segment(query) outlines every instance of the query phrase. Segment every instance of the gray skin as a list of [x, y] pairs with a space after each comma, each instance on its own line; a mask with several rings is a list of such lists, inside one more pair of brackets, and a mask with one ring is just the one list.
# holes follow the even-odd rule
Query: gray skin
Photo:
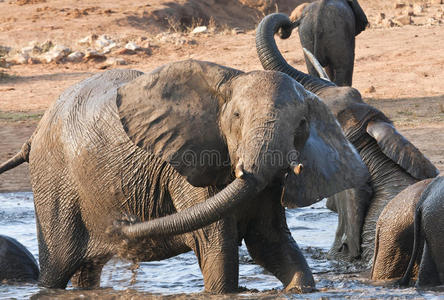
[[334, 243], [329, 253], [330, 258], [349, 260], [359, 259], [366, 264], [370, 261], [373, 255], [375, 231], [377, 219], [385, 206], [390, 200], [406, 187], [418, 181], [437, 176], [438, 171], [428, 159], [413, 145], [396, 130], [389, 119], [380, 111], [364, 102], [358, 90], [351, 87], [338, 87], [334, 83], [303, 73], [289, 65], [278, 50], [274, 37], [275, 33], [279, 33], [282, 38], [288, 38], [293, 28], [290, 19], [284, 14], [277, 13], [266, 16], [258, 26], [256, 34], [256, 43], [258, 55], [264, 69], [280, 71], [289, 75], [323, 100], [334, 114], [341, 126], [347, 138], [354, 146], [359, 153], [371, 176], [369, 181], [360, 187], [345, 191], [328, 199], [327, 206], [338, 213], [339, 220]]
[[415, 286], [420, 287], [435, 286], [444, 284], [444, 261], [443, 257], [444, 249], [444, 220], [443, 216], [444, 210], [444, 177], [441, 176], [434, 179], [427, 187], [421, 195], [420, 199], [416, 207], [414, 219], [414, 237], [413, 248], [408, 266], [404, 274], [399, 283], [402, 285], [409, 285], [411, 276], [418, 259], [420, 257], [419, 269]]
[[[284, 206], [305, 206], [320, 200], [324, 197], [366, 181], [365, 167], [324, 103], [287, 75], [273, 71], [256, 71], [248, 73], [206, 62], [189, 60], [166, 65], [146, 74], [131, 70], [115, 70], [96, 75], [66, 90], [44, 115], [35, 132], [19, 153], [0, 166], [0, 173], [28, 160], [35, 202], [41, 273], [39, 284], [53, 288], [64, 288], [70, 279], [74, 286], [88, 288], [99, 286], [102, 266], [115, 254], [136, 261], [149, 261], [165, 259], [191, 250], [195, 252], [202, 272], [206, 291], [218, 293], [236, 292], [238, 288], [238, 245], [244, 240], [254, 261], [276, 276], [288, 291], [307, 292], [315, 288], [313, 277], [306, 261], [287, 228]], [[301, 173], [299, 163], [305, 165]]]
[[[355, 36], [362, 32], [368, 24], [367, 18], [357, 0], [318, 0], [307, 5], [303, 10], [301, 17], [293, 22], [293, 27], [298, 27], [301, 45], [312, 53], [318, 59], [320, 63], [325, 69], [330, 79], [338, 86], [351, 86], [354, 66], [355, 48]], [[318, 73], [309, 59], [305, 56], [306, 63], [309, 74], [319, 77]]]
[[0, 235], [0, 282], [21, 282], [19, 283], [28, 282], [33, 282], [37, 281], [39, 274], [39, 269], [36, 261], [32, 254], [20, 243], [16, 240], [10, 237], [4, 235]]
[[[378, 219], [376, 227], [375, 246], [371, 275], [372, 280], [387, 280], [402, 277], [409, 262], [413, 248], [414, 232], [414, 216], [416, 207], [423, 192], [433, 179], [426, 179], [412, 185], [403, 190], [386, 205]], [[416, 276], [421, 257], [419, 255], [415, 263], [413, 275]]]

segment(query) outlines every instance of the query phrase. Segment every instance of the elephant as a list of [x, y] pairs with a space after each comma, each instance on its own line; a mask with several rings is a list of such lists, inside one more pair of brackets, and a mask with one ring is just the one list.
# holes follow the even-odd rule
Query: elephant
[[6, 281], [9, 282], [36, 282], [39, 275], [39, 268], [35, 259], [31, 253], [26, 249], [27, 248], [15, 239], [8, 236], [0, 235], [0, 282]]
[[[351, 86], [354, 66], [355, 48], [355, 37], [364, 30], [368, 24], [367, 18], [363, 10], [357, 0], [319, 0], [311, 3], [304, 3], [294, 9], [290, 17], [292, 21], [292, 27], [298, 29], [301, 45], [312, 53], [326, 70], [329, 77], [337, 86]], [[305, 55], [305, 59], [308, 71], [313, 76], [319, 76], [310, 60]]]
[[284, 207], [307, 206], [339, 191], [363, 184], [367, 179], [367, 171], [353, 147], [346, 139], [326, 105], [289, 76], [275, 71], [253, 71], [248, 73], [208, 62], [187, 60], [164, 65], [148, 73], [131, 70], [111, 70], [91, 77], [66, 90], [44, 114], [35, 132], [18, 153], [0, 166], [0, 173], [28, 161], [34, 194], [41, 273], [38, 284], [51, 288], [65, 288], [69, 279], [75, 287], [90, 288], [99, 286], [102, 267], [114, 254], [135, 261], [162, 260], [191, 250], [195, 252], [203, 275], [205, 291], [217, 293], [238, 292], [238, 245], [244, 240], [251, 257], [280, 280], [287, 291], [306, 292], [315, 289], [315, 282], [305, 259], [287, 227]]
[[278, 50], [274, 37], [275, 33], [279, 34], [281, 38], [288, 38], [293, 28], [292, 23], [286, 14], [276, 13], [265, 17], [258, 26], [256, 33], [256, 45], [259, 58], [264, 69], [280, 71], [289, 75], [304, 86], [304, 88], [320, 97], [331, 110], [340, 124], [347, 138], [359, 153], [362, 160], [368, 168], [371, 176], [369, 181], [359, 187], [344, 191], [328, 199], [327, 206], [338, 213], [339, 220], [334, 243], [329, 253], [329, 258], [348, 260], [359, 260], [367, 266], [373, 256], [376, 222], [382, 210], [388, 202], [406, 187], [421, 180], [436, 177], [439, 172], [435, 166], [412, 144], [396, 130], [391, 121], [379, 110], [364, 102], [359, 91], [351, 87], [339, 87], [333, 83], [304, 73], [289, 65]]
[[432, 181], [426, 188], [422, 194], [416, 207], [414, 218], [414, 239], [410, 260], [407, 268], [403, 276], [399, 282], [402, 285], [408, 285], [410, 281], [411, 275], [418, 258], [420, 257], [419, 269], [415, 285], [418, 287], [435, 286], [444, 284], [444, 260], [442, 255], [444, 252], [444, 246], [443, 242], [444, 236], [444, 221], [442, 215], [444, 212], [444, 176], [439, 176]]
[[[406, 188], [397, 195], [385, 206], [378, 219], [376, 227], [375, 244], [371, 275], [372, 280], [386, 280], [402, 277], [409, 262], [411, 253], [413, 249], [414, 229], [414, 217], [416, 206], [423, 192], [433, 179], [425, 179], [414, 184]], [[416, 276], [420, 261], [417, 259], [414, 270], [415, 277]]]

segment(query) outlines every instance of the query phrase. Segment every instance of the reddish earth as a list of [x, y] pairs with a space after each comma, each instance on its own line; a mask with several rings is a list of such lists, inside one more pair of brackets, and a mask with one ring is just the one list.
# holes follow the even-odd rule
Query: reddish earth
[[[76, 44], [79, 39], [92, 34], [106, 34], [121, 42], [134, 41], [149, 50], [130, 55], [113, 52], [108, 55], [124, 58], [128, 65], [113, 67], [130, 68], [148, 71], [164, 63], [189, 58], [212, 61], [246, 71], [261, 69], [256, 53], [254, 39], [254, 28], [265, 14], [276, 11], [291, 12], [291, 8], [303, 1], [250, 1], [246, 0], [180, 1], [131, 1], [126, 4], [108, 0], [98, 1], [12, 0], [0, 2], [0, 45], [20, 49], [33, 41], [43, 42], [49, 39], [75, 50], [82, 49]], [[380, 0], [372, 0], [361, 3], [373, 25], [357, 37], [355, 68], [353, 86], [360, 90], [366, 101], [380, 109], [392, 119], [400, 132], [424, 152], [440, 170], [444, 171], [444, 58], [441, 45], [444, 40], [444, 28], [440, 21], [444, 10], [440, 0], [406, 1], [402, 8], [395, 8], [394, 3]], [[65, 88], [89, 76], [110, 67], [102, 61], [90, 61], [80, 63], [20, 64], [0, 69], [0, 161], [4, 161], [15, 153], [32, 133], [42, 113], [58, 96]], [[0, 176], [0, 191], [30, 190], [28, 171], [25, 164]], [[400, 27], [383, 27], [379, 21], [381, 11], [387, 16], [399, 16], [410, 4], [424, 7], [422, 13], [412, 16], [414, 24]], [[306, 70], [297, 32], [290, 39], [278, 42], [280, 49], [291, 64], [302, 70]], [[208, 25], [208, 33], [193, 35], [189, 32], [198, 25]], [[427, 23], [432, 17], [435, 21]]]

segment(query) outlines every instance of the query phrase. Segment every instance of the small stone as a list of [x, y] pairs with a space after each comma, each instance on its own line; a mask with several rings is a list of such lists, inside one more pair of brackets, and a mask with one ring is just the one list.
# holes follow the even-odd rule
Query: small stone
[[98, 37], [95, 42], [95, 45], [97, 49], [101, 49], [106, 47], [113, 43], [115, 44], [115, 42], [108, 36], [104, 34]]
[[405, 3], [403, 2], [397, 2], [394, 4], [394, 8], [397, 9], [405, 7]]
[[77, 41], [78, 45], [82, 45], [91, 46], [96, 39], [97, 39], [97, 35], [96, 34], [92, 34], [90, 35], [85, 37]]
[[89, 50], [91, 49], [87, 50], [85, 55], [84, 58], [86, 60], [94, 60], [98, 61], [105, 60], [106, 58], [106, 56], [102, 54], [95, 50]]
[[124, 48], [120, 49], [115, 52], [117, 55], [131, 55], [136, 54], [136, 51]]
[[29, 57], [29, 55], [27, 54], [19, 53], [11, 58], [9, 62], [13, 63], [14, 64], [27, 64]]
[[133, 42], [128, 42], [125, 46], [126, 49], [134, 51], [141, 50], [141, 47], [136, 44]]
[[26, 46], [28, 47], [24, 47], [21, 49], [21, 53], [27, 55], [29, 55], [34, 52], [35, 47], [33, 46]]
[[385, 18], [386, 17], [384, 13], [379, 13], [377, 17], [376, 23], [381, 24], [382, 22]]
[[419, 15], [419, 14], [423, 13], [424, 9], [424, 7], [423, 6], [418, 4], [414, 4], [413, 7], [413, 12], [415, 15]]
[[372, 84], [371, 86], [367, 88], [364, 92], [367, 93], [374, 93], [376, 90], [374, 86]]
[[79, 51], [74, 51], [76, 52], [73, 52], [66, 57], [66, 60], [70, 62], [80, 62], [83, 58], [85, 55], [84, 53]]
[[394, 22], [398, 25], [400, 26], [407, 25], [411, 24], [412, 22], [411, 17], [407, 15], [403, 15], [405, 16], [400, 16], [396, 18], [395, 18]]
[[191, 34], [198, 34], [207, 32], [208, 30], [207, 26], [199, 26], [195, 27], [192, 31]]
[[395, 24], [391, 18], [387, 19], [385, 19], [382, 21], [382, 25], [385, 27], [394, 27], [395, 25]]
[[41, 53], [44, 53], [50, 51], [54, 46], [54, 45], [51, 40], [46, 40], [45, 42], [40, 45]]
[[104, 47], [102, 52], [103, 54], [107, 54], [107, 53], [111, 52], [111, 50], [117, 47], [117, 44], [114, 42], [113, 42], [108, 45], [109, 46]]
[[117, 58], [111, 57], [106, 60], [105, 64], [110, 65], [127, 65], [127, 63], [124, 59], [120, 58]]
[[30, 64], [39, 64], [42, 62], [37, 58], [33, 57], [29, 57], [27, 63]]
[[415, 15], [414, 14], [414, 12], [413, 8], [409, 7], [404, 11], [404, 15], [411, 16]]
[[245, 32], [243, 29], [236, 27], [232, 29], [232, 34], [238, 35], [236, 34], [244, 34]]

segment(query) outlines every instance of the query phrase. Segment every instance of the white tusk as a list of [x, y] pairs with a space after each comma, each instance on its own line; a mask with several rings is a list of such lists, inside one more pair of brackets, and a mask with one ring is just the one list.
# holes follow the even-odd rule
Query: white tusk
[[327, 74], [317, 59], [310, 51], [305, 48], [303, 48], [303, 50], [305, 54], [316, 70], [321, 78], [325, 80], [331, 81]]
[[303, 164], [295, 162], [292, 162], [290, 165], [292, 169], [295, 174], [295, 175], [299, 175], [302, 171], [303, 167]]
[[236, 166], [235, 171], [235, 177], [238, 178], [243, 178], [244, 176], [243, 164], [240, 160]]

